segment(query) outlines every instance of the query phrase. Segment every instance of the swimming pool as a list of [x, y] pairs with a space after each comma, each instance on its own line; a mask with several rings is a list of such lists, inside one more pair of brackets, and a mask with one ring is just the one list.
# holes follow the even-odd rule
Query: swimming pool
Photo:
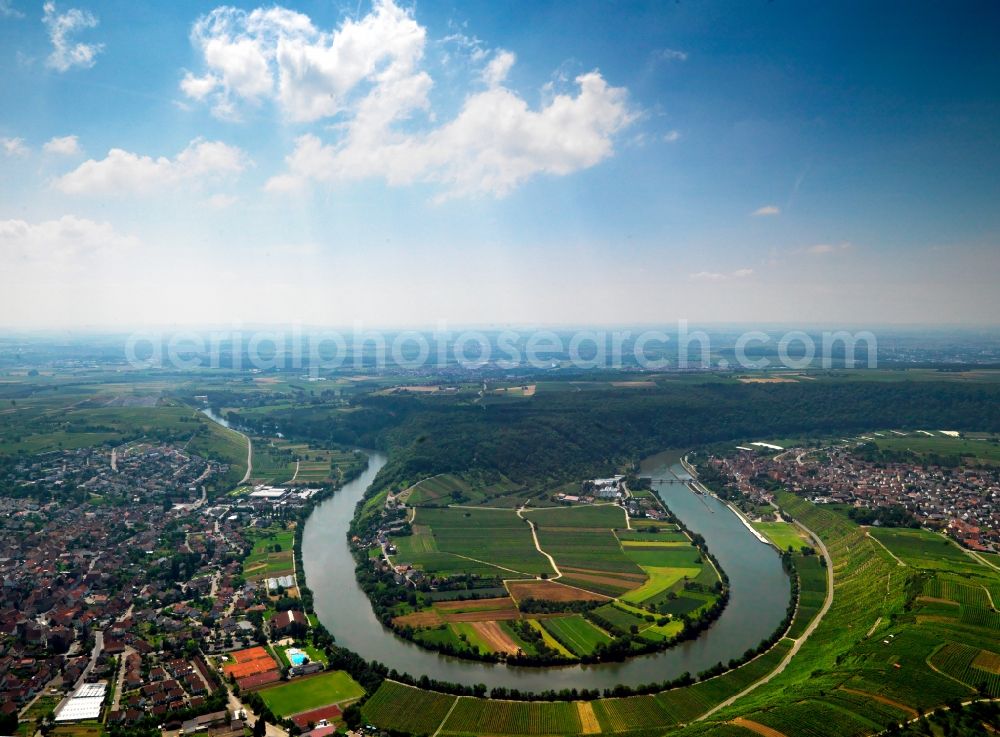
[[285, 653], [291, 666], [300, 666], [308, 660], [307, 654], [303, 651], [297, 648], [286, 648]]

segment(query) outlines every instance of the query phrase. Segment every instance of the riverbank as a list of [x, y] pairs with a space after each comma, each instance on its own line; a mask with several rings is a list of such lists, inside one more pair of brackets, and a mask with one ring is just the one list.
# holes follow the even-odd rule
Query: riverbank
[[718, 620], [697, 638], [664, 652], [631, 658], [625, 662], [551, 667], [540, 669], [475, 662], [439, 655], [397, 637], [374, 617], [369, 601], [357, 583], [347, 533], [356, 504], [386, 461], [384, 454], [373, 451], [367, 471], [317, 507], [304, 526], [302, 546], [304, 572], [312, 590], [317, 617], [343, 647], [417, 677], [425, 675], [436, 680], [539, 692], [563, 688], [613, 688], [620, 684], [635, 685], [669, 680], [687, 673], [697, 673], [735, 659], [770, 636], [785, 617], [791, 584], [772, 548], [759, 545], [730, 514], [716, 514], [725, 506], [712, 497], [699, 497], [682, 484], [654, 484], [654, 489], [670, 509], [693, 531], [701, 534], [730, 579], [731, 598]]

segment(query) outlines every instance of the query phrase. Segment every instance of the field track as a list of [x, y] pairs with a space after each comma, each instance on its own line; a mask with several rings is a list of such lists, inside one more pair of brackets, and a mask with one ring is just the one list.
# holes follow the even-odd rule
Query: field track
[[786, 737], [785, 734], [775, 729], [742, 717], [738, 717], [732, 721], [732, 723], [743, 728], [754, 732], [764, 737]]
[[509, 581], [505, 582], [512, 598], [517, 602], [529, 598], [540, 600], [561, 602], [568, 601], [603, 601], [610, 600], [610, 597], [559, 582], [548, 580], [546, 581]]

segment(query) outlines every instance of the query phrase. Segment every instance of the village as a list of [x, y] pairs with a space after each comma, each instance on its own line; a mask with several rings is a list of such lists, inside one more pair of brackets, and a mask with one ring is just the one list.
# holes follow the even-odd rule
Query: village
[[[208, 734], [218, 737], [247, 734], [265, 706], [269, 714], [268, 734], [275, 737], [288, 733], [278, 723], [322, 737], [333, 732], [343, 704], [330, 703], [299, 718], [252, 697], [267, 687], [327, 675], [343, 680], [345, 673], [325, 672], [325, 656], [313, 643], [313, 624], [303, 611], [293, 557], [293, 534], [299, 512], [320, 489], [304, 487], [246, 486], [229, 495], [210, 497], [205, 490], [228, 468], [174, 446], [139, 443], [122, 448], [93, 448], [55, 451], [19, 460], [0, 481], [10, 492], [0, 503], [0, 732], [28, 737], [37, 731], [100, 724], [109, 734]], [[361, 695], [348, 687], [346, 702]]]
[[909, 514], [919, 525], [944, 532], [970, 550], [988, 552], [1000, 550], [1000, 476], [996, 468], [970, 467], [950, 467], [912, 462], [890, 462], [871, 460], [857, 449], [862, 440], [821, 448], [786, 448], [759, 443], [755, 447], [737, 446], [735, 454], [710, 456], [707, 464], [749, 499], [763, 503], [772, 502], [774, 489], [783, 488], [821, 504], [841, 504], [860, 509], [899, 508]]

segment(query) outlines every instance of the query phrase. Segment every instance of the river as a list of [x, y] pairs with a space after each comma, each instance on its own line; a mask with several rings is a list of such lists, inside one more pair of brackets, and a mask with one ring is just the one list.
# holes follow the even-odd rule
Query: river
[[416, 677], [424, 675], [437, 680], [536, 691], [567, 688], [608, 688], [619, 684], [636, 685], [673, 679], [686, 671], [695, 674], [720, 662], [728, 662], [770, 635], [783, 618], [790, 595], [790, 584], [774, 548], [755, 539], [731, 510], [714, 497], [693, 494], [681, 480], [690, 478], [670, 452], [651, 457], [643, 462], [643, 472], [654, 478], [654, 489], [668, 506], [692, 531], [700, 533], [730, 579], [731, 599], [719, 619], [697, 639], [660, 653], [632, 658], [621, 663], [540, 668], [530, 668], [481, 663], [440, 655], [397, 637], [376, 619], [367, 597], [356, 582], [347, 533], [357, 503], [386, 462], [385, 454], [369, 450], [369, 468], [315, 508], [305, 525], [302, 544], [304, 570], [319, 619], [342, 646]]

